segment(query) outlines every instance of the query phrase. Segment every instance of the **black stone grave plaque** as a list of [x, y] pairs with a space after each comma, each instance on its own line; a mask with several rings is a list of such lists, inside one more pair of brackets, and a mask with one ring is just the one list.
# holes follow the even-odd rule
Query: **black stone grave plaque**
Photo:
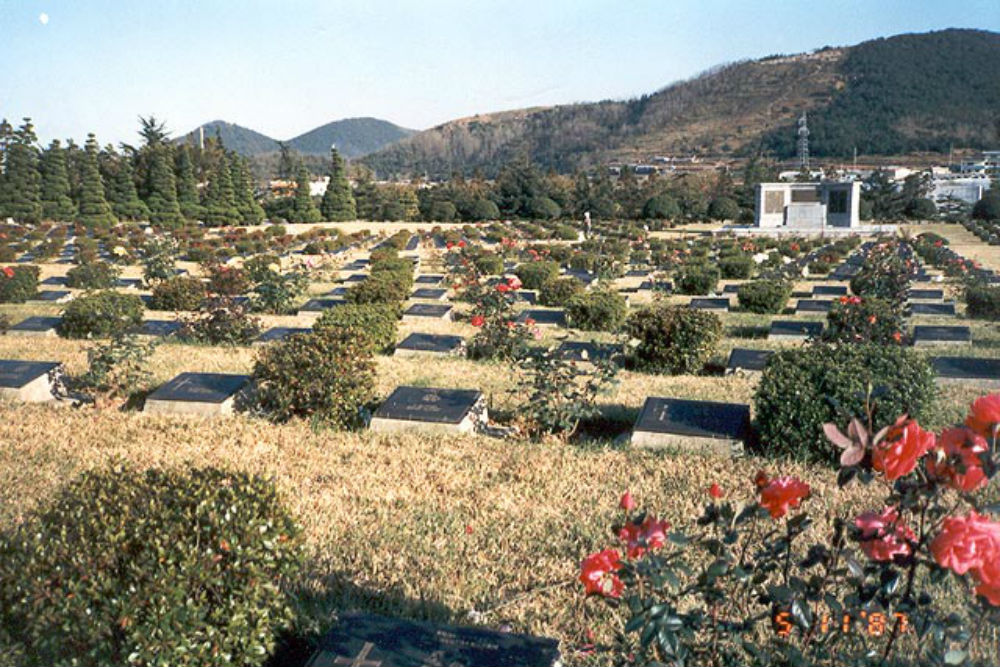
[[672, 283], [668, 281], [656, 281], [646, 280], [641, 283], [638, 289], [641, 290], [647, 290], [668, 292], [672, 292]]
[[48, 362], [13, 360], [0, 360], [0, 387], [18, 389], [61, 366], [60, 362]]
[[646, 269], [632, 269], [626, 272], [626, 277], [645, 277], [650, 274], [650, 270]]
[[503, 633], [486, 629], [432, 624], [358, 613], [341, 614], [338, 624], [323, 637], [306, 667], [551, 667], [559, 662], [559, 649], [557, 640], [512, 633]]
[[533, 305], [537, 305], [537, 292], [530, 290], [519, 290], [514, 292], [520, 301], [521, 300], [529, 304]]
[[412, 333], [396, 346], [396, 350], [408, 350], [446, 354], [452, 353], [458, 350], [463, 345], [464, 341], [463, 337], [452, 335], [444, 335], [421, 333]]
[[452, 305], [442, 304], [427, 304], [422, 303], [415, 304], [406, 309], [403, 314], [405, 316], [411, 316], [435, 318], [444, 318], [452, 309]]
[[8, 332], [20, 332], [39, 333], [48, 331], [58, 326], [62, 319], [58, 317], [31, 316], [9, 328]]
[[929, 360], [936, 375], [943, 378], [952, 379], [987, 380], [1000, 383], [1000, 359], [964, 357], [934, 357]]
[[724, 294], [736, 294], [741, 286], [740, 284], [728, 284], [724, 286], [723, 291]]
[[351, 283], [355, 283], [364, 282], [368, 276], [364, 274], [353, 274], [347, 278], [346, 278], [344, 282]]
[[414, 284], [426, 286], [439, 286], [444, 279], [444, 275], [434, 275], [429, 274], [417, 276], [414, 281]]
[[821, 335], [824, 327], [823, 322], [812, 321], [776, 320], [771, 322], [769, 332], [769, 336], [781, 337], [779, 336], [796, 337], [803, 336], [815, 338]]
[[406, 251], [413, 251], [417, 249], [419, 245], [420, 240], [420, 236], [413, 235], [409, 239], [405, 248]]
[[813, 296], [834, 297], [845, 296], [848, 294], [848, 290], [847, 286], [833, 285], [818, 285], [813, 286], [812, 293]]
[[951, 303], [918, 303], [911, 303], [909, 307], [911, 315], [926, 315], [949, 316], [954, 316], [956, 313], [955, 305]]
[[433, 288], [416, 288], [411, 294], [411, 299], [437, 300], [441, 300], [447, 293], [447, 289]]
[[57, 302], [70, 296], [70, 292], [65, 290], [43, 290], [36, 293], [32, 300], [47, 302]]
[[750, 414], [749, 405], [670, 398], [648, 397], [634, 429], [640, 431], [705, 438], [715, 438], [729, 440], [745, 440], [749, 432]]
[[690, 300], [689, 307], [702, 310], [719, 310], [728, 312], [730, 305], [729, 299], [723, 298], [711, 298], [697, 297]]
[[763, 350], [740, 348], [734, 348], [731, 352], [727, 364], [727, 370], [734, 371], [738, 369], [748, 371], [763, 371], [774, 352], [770, 350]]
[[565, 326], [566, 322], [565, 312], [561, 310], [552, 310], [530, 309], [521, 312], [516, 321], [525, 325], [529, 319], [533, 320], [535, 324], [542, 325]]
[[829, 312], [832, 307], [832, 300], [804, 299], [799, 299], [796, 306], [796, 312]]
[[580, 362], [590, 362], [609, 359], [622, 352], [622, 345], [607, 344], [583, 341], [563, 341], [555, 351], [568, 360]]
[[67, 286], [68, 280], [66, 277], [60, 276], [52, 276], [40, 282], [41, 285], [50, 286]]
[[939, 289], [911, 289], [908, 293], [908, 298], [914, 300], [918, 299], [927, 300], [942, 300], [944, 297], [944, 291]]
[[384, 419], [438, 423], [458, 424], [466, 417], [483, 395], [479, 390], [448, 389], [401, 386], [396, 389], [376, 411], [373, 416], [377, 419]]
[[132, 288], [139, 289], [143, 283], [140, 279], [130, 278], [120, 278], [116, 280], [116, 287], [123, 288]]
[[299, 334], [311, 333], [314, 329], [303, 327], [272, 327], [260, 335], [254, 342], [261, 343], [278, 341], [292, 335]]
[[914, 344], [926, 343], [949, 344], [947, 343], [962, 344], [971, 342], [971, 331], [969, 327], [965, 326], [939, 326], [919, 325], [914, 327]]
[[183, 326], [181, 322], [168, 320], [144, 320], [141, 324], [131, 330], [133, 334], [162, 337], [171, 335], [177, 332]]
[[249, 375], [209, 373], [186, 372], [180, 374], [149, 395], [147, 400], [210, 403], [221, 403], [233, 396], [249, 383], [250, 379]]
[[344, 305], [347, 303], [344, 299], [328, 298], [318, 298], [316, 299], [311, 299], [299, 309], [300, 311], [311, 312], [320, 312], [326, 309]]
[[348, 291], [348, 287], [340, 286], [331, 290], [325, 294], [325, 296], [332, 297], [341, 297], [345, 296]]

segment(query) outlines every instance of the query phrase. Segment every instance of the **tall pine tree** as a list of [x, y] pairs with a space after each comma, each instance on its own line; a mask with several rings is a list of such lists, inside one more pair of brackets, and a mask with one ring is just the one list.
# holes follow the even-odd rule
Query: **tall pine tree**
[[204, 210], [199, 201], [199, 196], [194, 169], [194, 164], [191, 153], [191, 148], [185, 144], [179, 147], [176, 159], [176, 179], [177, 198], [181, 214], [188, 220], [198, 220], [204, 218]]
[[39, 169], [39, 157], [36, 145], [37, 138], [29, 118], [25, 118], [23, 124], [13, 134], [4, 152], [4, 183], [0, 194], [3, 198], [0, 207], [6, 216], [12, 217], [19, 222], [37, 222], [41, 220], [43, 210], [41, 200], [41, 175]]
[[289, 213], [289, 221], [296, 223], [309, 223], [318, 222], [321, 218], [320, 213], [313, 201], [310, 192], [310, 179], [308, 171], [304, 165], [299, 165], [296, 175], [297, 186], [293, 199], [293, 206]]
[[224, 154], [218, 162], [206, 188], [204, 203], [205, 213], [204, 222], [210, 226], [226, 226], [238, 224], [240, 220], [240, 213], [237, 207], [236, 203], [228, 157]]
[[331, 163], [329, 173], [329, 182], [321, 203], [320, 210], [324, 221], [351, 221], [357, 219], [357, 212], [356, 203], [349, 183], [347, 179], [343, 160], [334, 146], [331, 150]]
[[253, 179], [247, 159], [235, 153], [231, 153], [230, 160], [231, 178], [237, 207], [243, 224], [260, 224], [264, 218], [264, 209], [257, 203], [254, 193]]
[[4, 167], [5, 166], [10, 144], [12, 143], [14, 134], [13, 126], [4, 118], [0, 123], [0, 220], [8, 217], [7, 207], [10, 197], [9, 192], [9, 188]]
[[131, 156], [124, 153], [117, 162], [117, 169], [114, 175], [109, 194], [113, 211], [120, 220], [148, 220], [150, 216], [150, 211], [146, 204], [139, 198], [135, 181]]
[[176, 183], [173, 168], [173, 161], [169, 146], [165, 144], [159, 143], [144, 148], [149, 158], [149, 176], [147, 185], [149, 193], [146, 202], [150, 212], [150, 220], [154, 224], [169, 228], [175, 228], [181, 225], [183, 220], [177, 200]]
[[58, 140], [53, 140], [48, 148], [41, 157], [40, 170], [42, 175], [41, 198], [44, 218], [49, 220], [62, 221], [71, 221], [76, 219], [77, 210], [71, 196], [71, 190], [66, 159], [66, 153]]
[[78, 218], [84, 225], [97, 227], [104, 226], [110, 226], [117, 221], [106, 199], [104, 186], [100, 174], [98, 162], [98, 146], [94, 134], [89, 134], [85, 147], [85, 160], [83, 168]]

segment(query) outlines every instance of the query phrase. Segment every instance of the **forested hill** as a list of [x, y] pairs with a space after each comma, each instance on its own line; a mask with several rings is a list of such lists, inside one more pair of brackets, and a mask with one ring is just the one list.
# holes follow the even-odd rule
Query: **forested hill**
[[856, 145], [860, 154], [893, 154], [928, 150], [947, 151], [948, 146], [982, 148], [998, 145], [1000, 97], [1000, 34], [973, 30], [947, 30], [939, 32], [896, 36], [841, 48], [824, 48], [809, 54], [771, 57], [725, 65], [638, 99], [536, 108], [481, 115], [452, 121], [415, 135], [363, 159], [383, 177], [413, 173], [440, 176], [479, 169], [490, 176], [514, 156], [524, 154], [541, 165], [564, 172], [613, 160], [643, 161], [655, 155], [740, 155], [767, 148], [780, 157], [791, 157], [795, 147], [795, 120], [807, 110], [813, 156], [849, 156]]
[[[316, 128], [287, 141], [290, 148], [304, 155], [327, 156], [332, 145], [336, 145], [340, 153], [347, 158], [353, 158], [370, 153], [411, 135], [415, 131], [400, 127], [390, 122], [374, 118], [353, 118], [335, 121]], [[203, 124], [205, 138], [221, 137], [223, 145], [227, 148], [243, 155], [254, 157], [278, 152], [279, 141], [255, 131], [229, 122], [218, 120]], [[197, 141], [199, 132], [195, 130], [177, 139], [178, 142]]]

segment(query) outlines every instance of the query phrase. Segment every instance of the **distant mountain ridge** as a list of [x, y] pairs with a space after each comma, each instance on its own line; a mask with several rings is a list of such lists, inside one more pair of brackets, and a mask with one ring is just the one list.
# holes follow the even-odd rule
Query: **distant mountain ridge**
[[825, 47], [811, 53], [775, 56], [721, 66], [637, 99], [521, 109], [453, 120], [387, 146], [361, 160], [383, 178], [414, 174], [440, 176], [479, 170], [491, 176], [516, 155], [526, 155], [541, 166], [565, 172], [615, 161], [643, 161], [659, 155], [743, 155], [763, 151], [783, 159], [794, 155], [797, 117], [807, 111], [812, 156], [848, 158], [856, 147], [859, 154], [892, 155], [923, 151], [947, 152], [950, 146], [980, 149], [1000, 146], [1000, 34], [977, 30], [951, 29], [929, 33], [900, 35], [837, 48]]
[[[291, 139], [286, 142], [290, 148], [305, 155], [327, 155], [332, 145], [336, 145], [340, 153], [348, 158], [357, 158], [385, 147], [392, 143], [412, 135], [417, 131], [400, 127], [388, 121], [368, 117], [344, 119], [325, 124]], [[214, 120], [176, 139], [178, 143], [198, 141], [199, 129], [203, 128], [205, 137], [219, 137], [227, 148], [243, 155], [253, 157], [279, 151], [279, 141], [254, 130], [221, 120]]]

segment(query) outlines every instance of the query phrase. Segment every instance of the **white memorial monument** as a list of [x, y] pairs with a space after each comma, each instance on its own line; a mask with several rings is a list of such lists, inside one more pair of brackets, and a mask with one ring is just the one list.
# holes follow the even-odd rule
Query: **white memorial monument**
[[787, 228], [808, 231], [821, 231], [827, 228], [860, 228], [860, 210], [861, 184], [857, 182], [822, 181], [817, 183], [760, 183], [756, 189], [756, 207], [755, 226], [762, 229]]

